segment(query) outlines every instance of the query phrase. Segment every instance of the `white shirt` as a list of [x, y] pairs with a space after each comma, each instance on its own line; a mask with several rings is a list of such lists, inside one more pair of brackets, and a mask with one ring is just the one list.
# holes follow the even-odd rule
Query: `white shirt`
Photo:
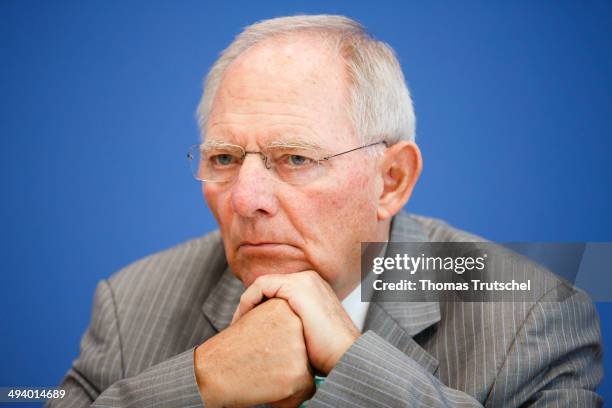
[[[342, 305], [349, 316], [359, 331], [363, 332], [365, 320], [370, 303], [369, 301], [361, 301], [362, 293], [361, 295], [362, 281], [342, 302]], [[363, 281], [366, 285], [365, 288], [369, 292], [365, 294], [364, 298], [371, 299], [372, 293], [372, 285], [375, 275], [370, 272]], [[384, 245], [381, 249], [381, 257], [386, 251], [387, 245]]]
[[342, 305], [353, 322], [359, 331], [362, 332], [370, 302], [361, 302], [361, 283], [342, 301]]

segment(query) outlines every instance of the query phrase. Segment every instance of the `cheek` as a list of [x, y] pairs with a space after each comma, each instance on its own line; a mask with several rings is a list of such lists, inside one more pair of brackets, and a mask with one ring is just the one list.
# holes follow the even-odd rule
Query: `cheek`
[[223, 211], [224, 193], [214, 186], [210, 184], [202, 183], [202, 192], [205, 200], [210, 210], [220, 226], [222, 225], [221, 219], [225, 216], [227, 216], [227, 211]]
[[206, 183], [202, 183], [202, 193], [206, 203], [215, 216], [216, 218], [216, 211], [217, 205], [216, 200], [216, 196], [207, 185]]
[[216, 195], [213, 188], [212, 190], [209, 185], [206, 183], [202, 183], [202, 193], [206, 201], [211, 206]]
[[372, 180], [369, 176], [357, 172], [347, 175], [346, 182], [336, 188], [332, 194], [332, 199], [330, 200], [336, 208], [343, 212], [350, 213], [354, 213], [363, 216], [363, 212], [369, 210], [374, 202], [374, 193]]
[[355, 172], [353, 175], [348, 175], [345, 182], [331, 185], [324, 189], [319, 190], [311, 195], [311, 199], [314, 204], [311, 208], [311, 215], [316, 218], [325, 218], [329, 221], [322, 224], [326, 229], [336, 229], [340, 224], [344, 227], [351, 225], [367, 224], [368, 219], [375, 219], [376, 209], [376, 202], [373, 182], [371, 178], [366, 175]]

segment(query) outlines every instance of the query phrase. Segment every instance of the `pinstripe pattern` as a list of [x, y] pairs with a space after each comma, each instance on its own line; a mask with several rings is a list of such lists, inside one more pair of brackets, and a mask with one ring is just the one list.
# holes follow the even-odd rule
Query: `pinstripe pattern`
[[[345, 354], [309, 403], [309, 407], [433, 407], [466, 406], [511, 407], [588, 407], [601, 405], [601, 400], [593, 391], [602, 377], [599, 322], [593, 305], [585, 294], [578, 291], [562, 302], [556, 302], [559, 286], [554, 284], [553, 277], [543, 277], [546, 284], [539, 302], [503, 303], [423, 302], [372, 302], [366, 318], [365, 332]], [[216, 232], [136, 262], [99, 284], [96, 290], [91, 323], [82, 339], [80, 354], [60, 385], [68, 391], [68, 399], [48, 403], [48, 407], [202, 407], [193, 369], [193, 348], [227, 326], [244, 288], [228, 269], [220, 236]], [[453, 229], [439, 220], [398, 214], [393, 223], [390, 241], [482, 241], [478, 237]]]

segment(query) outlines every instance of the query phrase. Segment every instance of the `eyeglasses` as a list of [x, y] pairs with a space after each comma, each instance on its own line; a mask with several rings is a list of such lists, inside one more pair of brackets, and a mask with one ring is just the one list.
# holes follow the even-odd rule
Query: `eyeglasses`
[[338, 156], [362, 149], [381, 144], [388, 146], [386, 141], [379, 141], [332, 155], [321, 157], [317, 150], [304, 147], [292, 146], [271, 146], [261, 151], [247, 151], [240, 146], [228, 144], [216, 144], [210, 145], [204, 144], [191, 146], [187, 155], [195, 180], [218, 183], [232, 182], [238, 177], [241, 166], [248, 154], [256, 154], [260, 156], [266, 169], [270, 170], [280, 180], [290, 184], [303, 184], [311, 182], [322, 176], [325, 172], [325, 167], [322, 163]]

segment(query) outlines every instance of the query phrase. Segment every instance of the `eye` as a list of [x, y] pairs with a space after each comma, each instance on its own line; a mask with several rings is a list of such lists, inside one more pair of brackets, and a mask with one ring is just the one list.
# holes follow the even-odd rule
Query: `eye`
[[293, 148], [273, 148], [269, 153], [272, 160], [280, 171], [304, 171], [317, 165], [316, 153], [307, 149]]
[[234, 163], [235, 163], [234, 157], [232, 155], [228, 154], [218, 154], [211, 157], [211, 162], [212, 160], [213, 165], [226, 166], [228, 166]]
[[294, 155], [288, 155], [288, 156], [287, 160], [290, 165], [298, 167], [298, 166], [302, 166], [310, 163], [311, 159], [308, 158], [304, 156], [298, 155], [292, 154]]

